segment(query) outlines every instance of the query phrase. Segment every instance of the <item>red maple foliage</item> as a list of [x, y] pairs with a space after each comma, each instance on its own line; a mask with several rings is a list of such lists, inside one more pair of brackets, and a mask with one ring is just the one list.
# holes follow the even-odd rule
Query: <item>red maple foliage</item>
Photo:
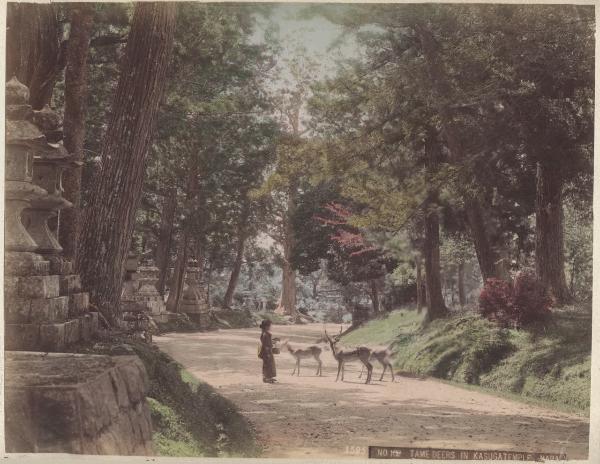
[[487, 279], [479, 297], [479, 310], [482, 315], [505, 326], [513, 325], [518, 327], [542, 320], [549, 315], [552, 302], [545, 288], [534, 273], [530, 271], [524, 271], [517, 274], [512, 282], [494, 278]]

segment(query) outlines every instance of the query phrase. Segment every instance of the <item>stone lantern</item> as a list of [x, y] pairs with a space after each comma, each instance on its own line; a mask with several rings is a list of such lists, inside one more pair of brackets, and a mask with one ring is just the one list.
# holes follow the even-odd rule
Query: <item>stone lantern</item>
[[[12, 120], [10, 116], [27, 116], [33, 112], [28, 104], [29, 96], [29, 90], [14, 78], [6, 84], [7, 118], [6, 124], [5, 197], [6, 202], [5, 223], [5, 247], [7, 252], [36, 252], [39, 246], [23, 224], [23, 211], [31, 206], [32, 202], [43, 198], [47, 193], [44, 189], [33, 184], [33, 164], [34, 152], [45, 143], [44, 135], [30, 122], [23, 119]], [[27, 258], [34, 261], [41, 261], [41, 257], [29, 255]]]
[[160, 322], [166, 322], [167, 317], [164, 299], [157, 290], [155, 285], [158, 279], [159, 269], [151, 262], [146, 265], [138, 265], [138, 256], [130, 254], [126, 262], [126, 277], [124, 281], [121, 296], [122, 311], [126, 312], [143, 308], [144, 312], [151, 315], [154, 319]]
[[64, 168], [72, 165], [71, 158], [59, 141], [59, 131], [60, 120], [57, 114], [48, 108], [34, 112], [29, 105], [29, 90], [14, 77], [6, 85], [6, 169], [5, 274], [5, 345], [6, 349], [57, 351], [82, 339], [89, 339], [97, 329], [98, 318], [96, 313], [90, 313], [88, 294], [81, 291], [79, 275], [71, 274], [71, 265], [60, 256], [62, 249], [48, 223], [49, 219], [56, 217], [60, 209], [72, 206], [62, 196], [60, 180]]
[[[30, 234], [38, 244], [37, 252], [51, 263], [51, 270], [59, 274], [70, 274], [73, 266], [61, 256], [62, 248], [58, 241], [58, 224], [59, 212], [63, 209], [72, 207], [71, 203], [63, 198], [62, 175], [65, 169], [73, 168], [82, 164], [75, 160], [73, 155], [69, 154], [62, 144], [62, 133], [60, 116], [46, 105], [42, 110], [33, 112], [32, 119], [35, 124], [43, 134], [45, 143], [40, 145], [34, 153], [33, 164], [33, 182], [47, 191], [47, 195], [32, 202], [31, 207], [26, 211], [27, 225]], [[56, 224], [55, 228], [50, 225], [52, 221]]]
[[201, 284], [200, 281], [201, 269], [197, 267], [188, 267], [186, 274], [186, 287], [183, 293], [180, 308], [180, 312], [187, 314], [190, 319], [196, 322], [203, 323], [208, 313], [208, 307], [205, 301], [200, 288]]

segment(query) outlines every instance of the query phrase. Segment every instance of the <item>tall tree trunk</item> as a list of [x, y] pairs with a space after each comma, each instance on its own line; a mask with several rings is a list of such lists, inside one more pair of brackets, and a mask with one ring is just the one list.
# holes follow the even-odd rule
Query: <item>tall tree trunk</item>
[[569, 302], [572, 298], [566, 283], [564, 268], [564, 241], [562, 199], [562, 177], [559, 168], [538, 163], [536, 177], [536, 244], [535, 248], [536, 264], [536, 270], [538, 277], [559, 303]]
[[81, 276], [83, 285], [90, 293], [90, 299], [112, 324], [116, 324], [120, 316], [120, 294], [125, 259], [130, 246], [143, 182], [145, 159], [153, 136], [156, 116], [162, 98], [174, 35], [176, 5], [168, 3], [142, 3], [135, 3], [135, 9], [111, 116], [102, 150], [102, 166], [100, 176], [91, 195], [90, 203], [84, 214], [76, 263]]
[[239, 240], [237, 247], [236, 253], [236, 257], [233, 265], [227, 289], [224, 297], [223, 304], [223, 308], [230, 308], [232, 304], [234, 294], [239, 278], [243, 261], [243, 256], [245, 241], [246, 240], [245, 236], [241, 236]]
[[[174, 312], [179, 312], [180, 305], [185, 284], [185, 276], [189, 258], [188, 251], [192, 234], [189, 218], [184, 218], [180, 240], [177, 250], [176, 264], [173, 277], [170, 286], [169, 296], [167, 302], [167, 310]], [[192, 162], [192, 166], [188, 166], [187, 173], [184, 211], [189, 212], [198, 195], [198, 165]], [[199, 262], [199, 244], [197, 240], [195, 243], [195, 257]], [[198, 266], [203, 270], [203, 265], [198, 262]]]
[[279, 306], [275, 312], [288, 315], [297, 315], [296, 304], [296, 273], [291, 264], [291, 258], [295, 240], [293, 228], [291, 222], [291, 218], [295, 208], [295, 186], [290, 186], [288, 195], [286, 216], [284, 220], [284, 228], [283, 253], [284, 251], [282, 270], [282, 288]]
[[571, 295], [575, 295], [575, 290], [574, 286], [575, 282], [575, 275], [577, 266], [577, 261], [574, 257], [571, 262], [571, 267], [570, 282], [569, 287]]
[[142, 257], [145, 257], [147, 247], [149, 230], [150, 228], [150, 213], [146, 210], [143, 215], [144, 215], [144, 219], [141, 225], [141, 245], [140, 243], [141, 253]]
[[62, 67], [64, 55], [61, 51], [60, 32], [55, 6], [51, 4], [19, 3], [7, 3], [7, 55], [6, 64], [7, 80], [15, 76], [30, 89], [30, 103], [34, 110], [41, 109], [50, 102], [58, 73]]
[[238, 241], [236, 249], [236, 255], [226, 292], [223, 301], [223, 308], [230, 308], [232, 304], [234, 294], [239, 278], [243, 261], [243, 258], [245, 243], [247, 236], [247, 223], [249, 212], [249, 205], [247, 201], [244, 205], [238, 228]]
[[430, 211], [426, 213], [425, 222], [425, 236], [423, 250], [425, 264], [427, 299], [427, 312], [425, 318], [425, 322], [429, 322], [435, 319], [441, 318], [446, 316], [448, 311], [445, 305], [441, 285], [440, 262], [439, 220], [437, 211]]
[[323, 269], [320, 269], [317, 275], [312, 277], [312, 298], [316, 300], [318, 297], [318, 287], [320, 282], [323, 275]]
[[[464, 152], [460, 137], [459, 130], [453, 122], [453, 115], [445, 102], [452, 93], [452, 89], [440, 56], [438, 43], [427, 26], [421, 23], [414, 26], [417, 33], [428, 68], [428, 72], [432, 88], [436, 95], [437, 108], [441, 121], [445, 140], [450, 153], [450, 158], [456, 163], [460, 163], [464, 157]], [[466, 216], [482, 275], [484, 280], [491, 277], [498, 277], [496, 266], [497, 257], [491, 244], [485, 224], [482, 206], [477, 198], [473, 198], [469, 192], [464, 194]]]
[[296, 315], [296, 283], [295, 285], [296, 272], [292, 268], [288, 260], [284, 257], [284, 262], [282, 268], [282, 288], [279, 306], [276, 311], [283, 314], [290, 315]]
[[166, 305], [167, 310], [175, 313], [179, 311], [182, 296], [185, 282], [185, 276], [188, 259], [188, 250], [189, 238], [187, 233], [185, 230], [182, 234], [178, 245], [176, 262], [173, 275], [170, 286], [168, 299]]
[[[448, 311], [443, 297], [440, 267], [440, 241], [438, 212], [435, 208], [438, 195], [437, 187], [431, 186], [428, 189], [428, 196], [429, 200], [425, 206], [423, 253], [425, 265], [427, 301], [427, 312], [424, 319], [425, 323], [446, 316]], [[437, 131], [433, 128], [429, 128], [427, 138], [425, 142], [426, 166], [428, 177], [432, 176], [437, 172], [440, 155], [440, 147], [437, 135]]]
[[[88, 81], [87, 76], [87, 61], [90, 39], [93, 23], [93, 5], [89, 3], [74, 3], [69, 5], [70, 13], [70, 31], [66, 54], [65, 87], [64, 95], [65, 103], [63, 127], [64, 127], [64, 146], [71, 153], [75, 155], [75, 159], [81, 162], [84, 158], [83, 153], [85, 134], [85, 125], [87, 110]], [[82, 167], [77, 167], [65, 171], [62, 177], [63, 196], [73, 204], [73, 208], [62, 210], [60, 214], [59, 241], [63, 249], [63, 255], [70, 260], [76, 260], [77, 240], [80, 227], [81, 183]]]
[[459, 303], [462, 309], [466, 304], [466, 297], [464, 285], [464, 262], [459, 262], [457, 267], [458, 275], [458, 280], [457, 278], [458, 286], [458, 291]]
[[159, 274], [156, 288], [161, 295], [164, 295], [166, 281], [170, 260], [170, 255], [173, 231], [175, 213], [177, 205], [177, 192], [176, 188], [170, 188], [164, 200], [161, 217], [161, 222], [159, 232], [158, 242], [155, 256], [156, 264], [159, 270]]
[[415, 256], [416, 276], [417, 298], [416, 306], [417, 304], [417, 312], [421, 312], [423, 307], [425, 298], [424, 297], [424, 292], [422, 274], [421, 267], [422, 265], [421, 260], [421, 256]]
[[378, 284], [375, 278], [370, 281], [370, 295], [372, 303], [374, 314], [375, 314], [379, 313], [380, 309], [379, 293]]
[[206, 303], [210, 308], [211, 290], [211, 285], [212, 277], [213, 265], [212, 260], [209, 260], [209, 264], [207, 272], [206, 283]]
[[248, 278], [248, 285], [247, 290], [249, 291], [253, 291], [254, 289], [254, 270], [255, 264], [252, 262], [247, 258]]
[[505, 277], [499, 271], [497, 264], [498, 257], [491, 246], [486, 229], [481, 206], [477, 200], [470, 199], [465, 202], [465, 211], [471, 235], [483, 280], [494, 277]]

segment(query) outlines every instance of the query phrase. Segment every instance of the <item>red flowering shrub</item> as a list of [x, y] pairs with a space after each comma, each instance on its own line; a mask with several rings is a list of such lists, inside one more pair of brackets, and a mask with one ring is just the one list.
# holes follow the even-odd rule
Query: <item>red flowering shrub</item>
[[532, 271], [518, 273], [512, 284], [503, 280], [494, 278], [487, 279], [479, 297], [479, 311], [482, 316], [506, 326], [511, 325], [521, 326], [544, 319], [550, 312], [552, 302], [545, 288], [539, 281]]
[[512, 291], [510, 284], [502, 279], [490, 278], [486, 280], [479, 297], [479, 311], [481, 315], [487, 318], [499, 322], [504, 323], [509, 319]]
[[519, 325], [525, 325], [537, 321], [542, 320], [550, 314], [550, 307], [552, 302], [545, 288], [537, 278], [533, 272], [520, 272], [515, 278], [513, 283], [512, 298], [512, 319]]

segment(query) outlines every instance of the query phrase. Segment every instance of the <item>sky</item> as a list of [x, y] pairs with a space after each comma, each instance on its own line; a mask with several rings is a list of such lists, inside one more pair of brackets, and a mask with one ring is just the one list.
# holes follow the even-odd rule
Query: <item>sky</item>
[[[301, 43], [306, 49], [306, 53], [310, 58], [319, 63], [322, 75], [332, 75], [335, 69], [335, 60], [352, 56], [354, 52], [354, 45], [350, 39], [338, 41], [342, 34], [342, 28], [322, 17], [315, 17], [311, 19], [297, 19], [297, 14], [311, 4], [289, 3], [276, 5], [269, 19], [270, 22], [274, 23], [278, 26], [281, 43], [286, 48], [293, 48], [293, 43]], [[261, 42], [268, 23], [261, 20], [255, 34], [254, 40]]]
[[[322, 17], [316, 17], [308, 20], [304, 19], [297, 19], [296, 15], [308, 4], [279, 4], [274, 9], [268, 20], [259, 19], [257, 29], [252, 40], [260, 44], [264, 39], [264, 34], [269, 25], [269, 21], [276, 24], [279, 30], [279, 36], [284, 47], [293, 50], [295, 43], [301, 43], [306, 49], [306, 54], [319, 65], [319, 78], [333, 76], [335, 71], [335, 60], [352, 56], [355, 52], [350, 40], [339, 41], [342, 31], [341, 27], [330, 22]], [[261, 234], [258, 238], [258, 246], [268, 250], [271, 246], [278, 246], [267, 234]], [[333, 49], [329, 49], [332, 45], [336, 45]], [[307, 117], [305, 112], [302, 117]], [[272, 83], [276, 87], [277, 83]]]

